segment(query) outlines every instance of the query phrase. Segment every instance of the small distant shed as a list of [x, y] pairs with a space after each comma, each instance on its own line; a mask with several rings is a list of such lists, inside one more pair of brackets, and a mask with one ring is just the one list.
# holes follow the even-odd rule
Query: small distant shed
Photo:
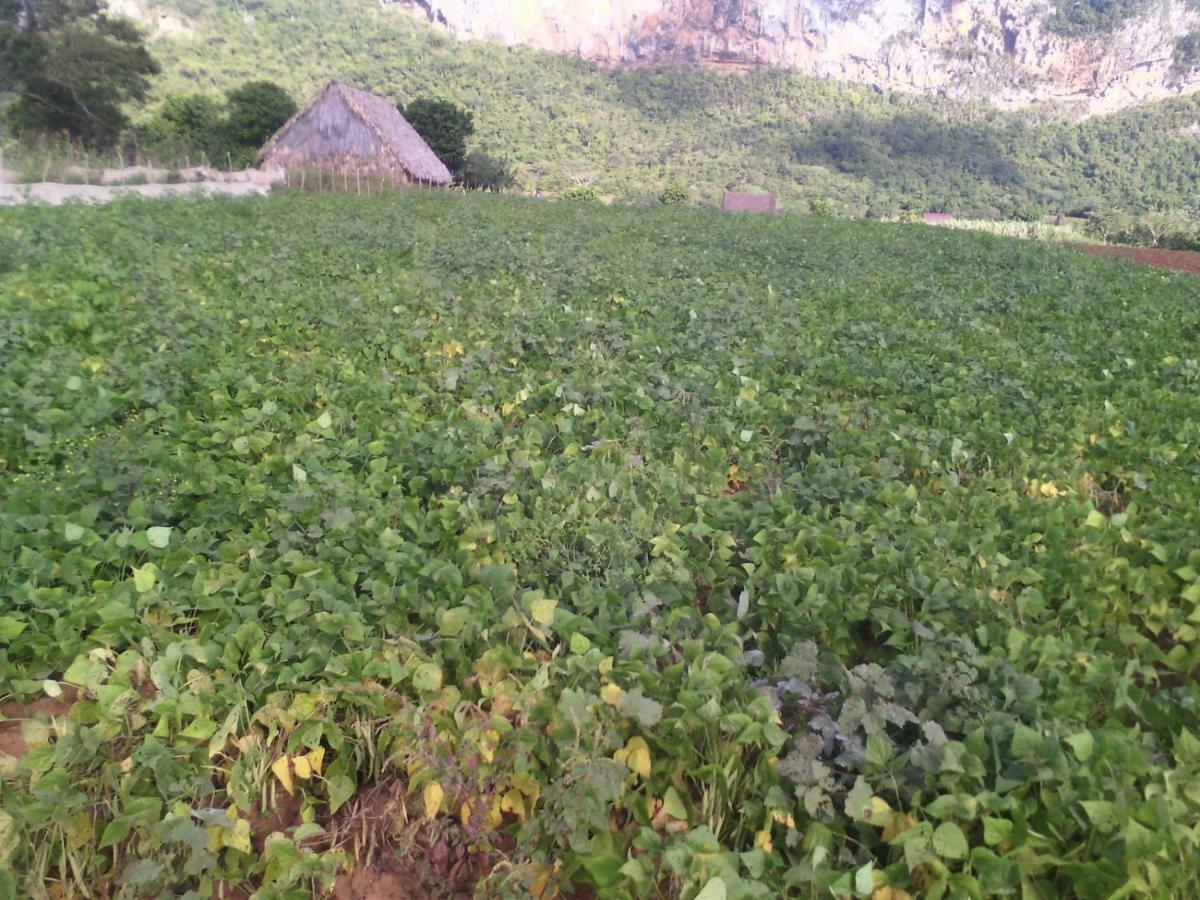
[[955, 217], [952, 213], [936, 212], [924, 212], [921, 219], [924, 223], [933, 225], [950, 223], [955, 221]]
[[450, 172], [392, 102], [382, 97], [334, 80], [320, 91], [314, 99], [284, 124], [259, 152], [257, 162], [258, 167], [302, 171], [307, 170], [353, 176], [390, 176], [394, 182], [428, 185], [447, 185], [452, 181]]
[[775, 194], [768, 194], [728, 191], [724, 194], [723, 211], [737, 213], [773, 213], [777, 211], [777, 203]]

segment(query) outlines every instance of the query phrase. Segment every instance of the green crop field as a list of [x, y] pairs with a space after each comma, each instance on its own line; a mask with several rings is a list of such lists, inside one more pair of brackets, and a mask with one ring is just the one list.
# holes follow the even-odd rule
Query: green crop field
[[669, 897], [1188, 897], [1200, 872], [1200, 282], [1031, 242], [932, 228], [428, 193], [374, 198], [285, 194], [263, 199], [0, 210], [0, 804], [0, 897], [303, 897], [329, 888], [349, 864], [405, 895]]

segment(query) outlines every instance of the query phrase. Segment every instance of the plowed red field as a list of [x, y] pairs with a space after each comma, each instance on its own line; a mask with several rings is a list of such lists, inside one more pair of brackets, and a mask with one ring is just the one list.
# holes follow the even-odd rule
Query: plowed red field
[[1113, 256], [1128, 259], [1139, 264], [1162, 269], [1200, 274], [1200, 252], [1094, 245], [1086, 245], [1080, 249], [1096, 255]]

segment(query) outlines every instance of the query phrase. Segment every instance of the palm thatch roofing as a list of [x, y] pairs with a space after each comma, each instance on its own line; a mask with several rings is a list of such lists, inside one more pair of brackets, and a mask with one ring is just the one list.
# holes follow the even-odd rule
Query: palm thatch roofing
[[260, 167], [307, 168], [366, 174], [399, 174], [407, 180], [434, 185], [450, 184], [451, 173], [393, 103], [382, 97], [337, 81], [332, 81], [275, 133], [258, 154], [257, 163]]

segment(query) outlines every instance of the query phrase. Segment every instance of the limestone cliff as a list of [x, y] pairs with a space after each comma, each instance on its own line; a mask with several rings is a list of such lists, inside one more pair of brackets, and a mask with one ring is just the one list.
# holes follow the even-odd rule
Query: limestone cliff
[[986, 97], [1003, 106], [1022, 106], [1043, 101], [1066, 101], [1091, 114], [1200, 89], [1200, 70], [1178, 71], [1173, 58], [1174, 39], [1200, 28], [1200, 7], [1182, 0], [1152, 0], [1141, 13], [1104, 35], [1064, 36], [1047, 27], [1054, 6], [1045, 0], [382, 0], [403, 6], [462, 37], [529, 45], [615, 64], [680, 63], [725, 66], [786, 66], [814, 75], [890, 88], [963, 97]]

